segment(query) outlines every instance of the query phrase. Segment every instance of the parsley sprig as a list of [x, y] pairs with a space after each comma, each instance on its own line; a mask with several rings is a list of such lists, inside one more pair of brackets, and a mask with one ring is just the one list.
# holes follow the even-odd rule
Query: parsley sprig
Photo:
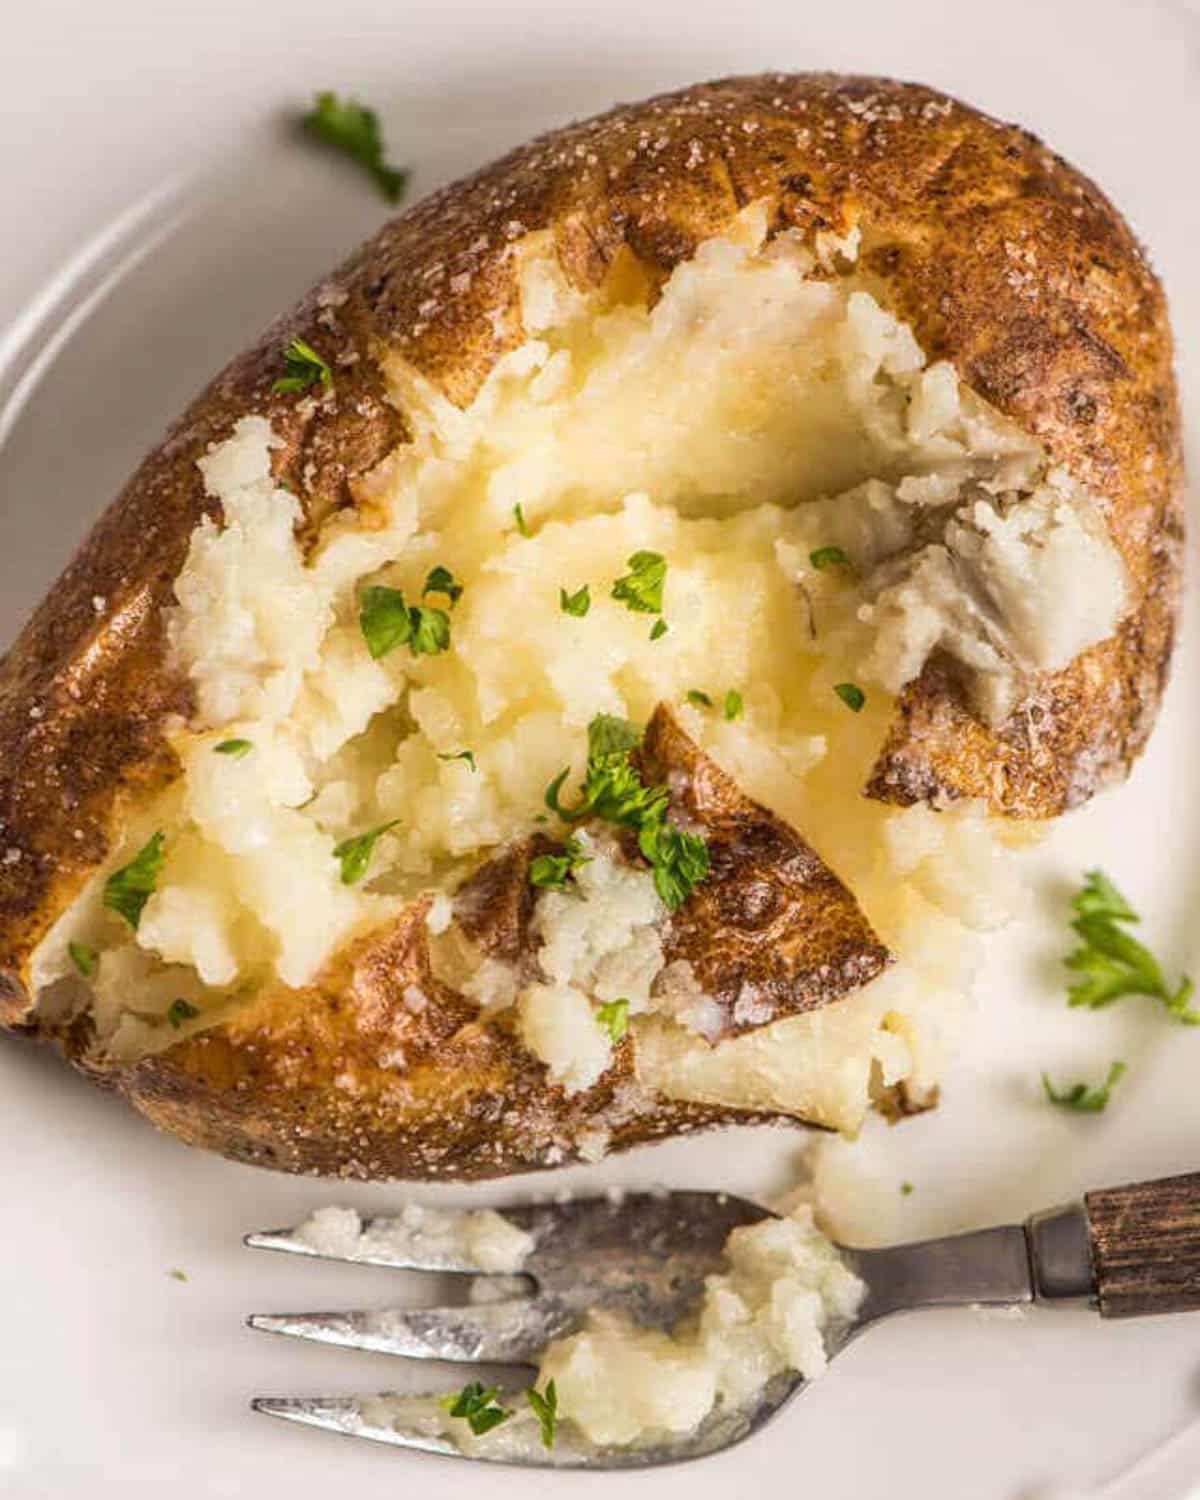
[[333, 377], [331, 368], [321, 355], [309, 344], [299, 337], [294, 337], [284, 349], [285, 375], [277, 379], [272, 386], [272, 392], [285, 394], [303, 391], [318, 383], [328, 390], [332, 386]]
[[614, 1045], [620, 1042], [628, 1030], [628, 1016], [630, 1004], [629, 999], [619, 999], [603, 1003], [597, 1009], [597, 1018], [601, 1026], [606, 1029]]
[[396, 826], [400, 820], [395, 819], [368, 832], [348, 838], [334, 848], [333, 855], [340, 863], [340, 878], [342, 883], [348, 886], [356, 884], [363, 878], [369, 867], [379, 838]]
[[590, 586], [586, 583], [573, 593], [569, 593], [565, 588], [560, 588], [559, 595], [561, 612], [573, 617], [580, 618], [586, 617], [590, 609]]
[[809, 560], [812, 567], [819, 571], [834, 567], [853, 568], [846, 551], [839, 546], [824, 546], [811, 551], [809, 555]]
[[1150, 950], [1125, 929], [1140, 918], [1113, 884], [1099, 869], [1088, 872], [1083, 886], [1071, 904], [1076, 915], [1071, 925], [1081, 944], [1064, 959], [1066, 967], [1079, 976], [1068, 988], [1068, 1002], [1071, 1007], [1102, 1008], [1127, 995], [1143, 995], [1159, 1000], [1174, 1019], [1185, 1025], [1200, 1025], [1200, 1012], [1189, 1004], [1195, 987], [1186, 975], [1174, 989], [1168, 984], [1160, 965]]
[[443, 594], [449, 598], [453, 608], [463, 593], [463, 585], [456, 580], [452, 572], [443, 565], [437, 565], [429, 572], [422, 590], [422, 598], [433, 592]]
[[372, 659], [380, 659], [402, 644], [407, 644], [412, 656], [435, 655], [448, 649], [450, 642], [450, 617], [444, 610], [424, 605], [407, 605], [403, 591], [381, 585], [372, 585], [361, 594], [359, 624]]
[[82, 977], [90, 979], [95, 976], [99, 965], [99, 954], [96, 949], [85, 943], [73, 940], [68, 943], [68, 953], [74, 967]]
[[473, 1381], [464, 1386], [460, 1392], [443, 1398], [441, 1404], [451, 1417], [466, 1420], [474, 1436], [481, 1436], [507, 1420], [514, 1414], [496, 1401], [499, 1392], [499, 1386], [485, 1387], [478, 1381]]
[[302, 128], [311, 137], [341, 152], [359, 164], [371, 177], [386, 200], [394, 204], [402, 200], [409, 178], [408, 170], [390, 167], [385, 163], [383, 141], [376, 113], [351, 98], [341, 100], [334, 91], [322, 91], [315, 96], [312, 109], [301, 119]]
[[542, 854], [537, 856], [530, 862], [529, 875], [530, 883], [537, 887], [562, 891], [567, 890], [567, 882], [581, 866], [591, 862], [577, 838], [571, 836], [566, 841], [562, 855]]
[[637, 831], [640, 851], [651, 864], [656, 891], [670, 911], [677, 911], [698, 883], [707, 877], [710, 867], [709, 850], [703, 838], [671, 826], [666, 820], [670, 794], [666, 786], [647, 786], [629, 756], [642, 741], [642, 729], [617, 716], [600, 714], [588, 726], [588, 760], [579, 803], [572, 807], [564, 806], [559, 795], [570, 768], [566, 768], [549, 784], [544, 798], [548, 807], [570, 824], [589, 816]]
[[165, 862], [165, 833], [161, 831], [155, 833], [129, 863], [115, 871], [107, 878], [103, 892], [103, 905], [118, 914], [136, 931], [146, 904], [155, 890]]
[[1113, 1089], [1128, 1070], [1124, 1061], [1115, 1061], [1110, 1067], [1103, 1083], [1093, 1087], [1081, 1082], [1061, 1091], [1056, 1089], [1046, 1073], [1042, 1073], [1042, 1084], [1047, 1100], [1060, 1107], [1082, 1113], [1100, 1113], [1107, 1107]]
[[183, 998], [177, 998], [171, 1003], [166, 1013], [167, 1020], [173, 1029], [178, 1029], [187, 1021], [200, 1015], [200, 1009]]
[[558, 1417], [557, 1392], [555, 1382], [552, 1378], [546, 1385], [544, 1392], [539, 1392], [533, 1387], [527, 1388], [526, 1395], [529, 1405], [537, 1417], [540, 1425], [543, 1445], [547, 1449], [553, 1448], [556, 1440]]
[[658, 640], [668, 632], [668, 625], [662, 617], [664, 587], [667, 568], [667, 562], [663, 555], [653, 551], [641, 550], [631, 555], [627, 561], [629, 572], [616, 580], [611, 588], [611, 598], [625, 604], [630, 611], [659, 615], [650, 632], [650, 641]]
[[472, 772], [477, 772], [477, 766], [474, 754], [469, 748], [456, 752], [437, 753], [437, 760], [444, 762], [456, 762], [461, 761], [466, 763]]
[[617, 579], [612, 587], [611, 596], [633, 611], [646, 613], [661, 614], [663, 606], [663, 593], [667, 564], [663, 555], [652, 551], [637, 551], [627, 561], [629, 573]]

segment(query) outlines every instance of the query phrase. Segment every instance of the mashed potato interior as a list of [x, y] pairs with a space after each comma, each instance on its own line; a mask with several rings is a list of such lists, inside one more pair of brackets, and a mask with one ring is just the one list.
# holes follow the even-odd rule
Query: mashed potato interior
[[[94, 1006], [100, 1034], [117, 1054], [134, 1055], [204, 1025], [265, 983], [306, 984], [339, 948], [430, 887], [448, 891], [494, 849], [540, 826], [545, 788], [564, 766], [582, 773], [588, 721], [601, 712], [644, 722], [662, 701], [743, 789], [794, 825], [851, 888], [899, 964], [845, 1001], [714, 1046], [703, 1037], [703, 996], [681, 997], [680, 975], [659, 980], [677, 1004], [652, 1008], [635, 972], [609, 979], [631, 997], [639, 1079], [653, 1092], [807, 1115], [852, 1131], [881, 1083], [929, 1089], [961, 1013], [971, 956], [965, 932], [1003, 922], [1017, 894], [1008, 854], [979, 807], [896, 810], [859, 795], [901, 690], [936, 648], [959, 660], [984, 715], [1002, 719], [1033, 677], [1112, 631], [1124, 605], [1124, 574], [1093, 499], [1049, 466], [1039, 445], [963, 388], [947, 364], [928, 365], [913, 335], [849, 273], [832, 276], [789, 234], [767, 241], [763, 215], [751, 207], [733, 236], [707, 243], [651, 298], [570, 293], [536, 235], [522, 246], [526, 342], [501, 360], [469, 409], [455, 409], [396, 353], [384, 357], [390, 392], [414, 436], [359, 485], [364, 511], [337, 513], [307, 554], [297, 541], [298, 500], [272, 480], [270, 424], [251, 413], [200, 464], [223, 516], [196, 529], [169, 624], [171, 647], [195, 684], [198, 716], [174, 737], [184, 775], [162, 800], [135, 810], [121, 848], [41, 947], [35, 977], [44, 986], [71, 972], [70, 942], [95, 948]], [[564, 1085], [585, 1087], [609, 1056], [588, 1009], [605, 988], [603, 972], [568, 973], [577, 912], [543, 896], [544, 982], [517, 999], [521, 1033]], [[371, 657], [358, 622], [363, 589], [383, 584], [449, 615], [449, 649]], [[135, 933], [101, 903], [103, 883], [161, 829], [166, 858]], [[629, 609], [612, 588], [644, 550], [667, 559], [661, 615]], [[630, 934], [647, 926], [644, 884], [615, 881], [605, 919]], [[347, 885], [336, 849], [374, 832], [366, 879]], [[422, 590], [438, 566], [462, 585], [458, 600]], [[588, 586], [588, 613], [568, 614], [560, 600]], [[163, 1018], [179, 998], [196, 1014], [166, 1027]], [[859, 712], [837, 688], [861, 688]]]
[[811, 1381], [823, 1372], [827, 1362], [826, 1334], [847, 1326], [858, 1310], [867, 1289], [814, 1224], [812, 1207], [805, 1203], [788, 1215], [733, 1230], [724, 1248], [728, 1269], [707, 1279], [701, 1306], [690, 1326], [670, 1333], [639, 1327], [617, 1313], [594, 1311], [581, 1331], [551, 1345], [540, 1359], [539, 1384], [555, 1381], [560, 1411], [594, 1444], [622, 1445], [694, 1431], [717, 1404], [736, 1408], [751, 1403], [774, 1376], [793, 1370]]

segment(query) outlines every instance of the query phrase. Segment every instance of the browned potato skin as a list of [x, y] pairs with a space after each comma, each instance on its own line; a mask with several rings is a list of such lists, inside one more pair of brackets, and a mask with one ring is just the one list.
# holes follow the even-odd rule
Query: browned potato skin
[[[119, 1074], [119, 1085], [145, 1114], [190, 1141], [268, 1166], [370, 1177], [482, 1177], [551, 1165], [577, 1156], [582, 1131], [604, 1129], [612, 1149], [731, 1118], [724, 1112], [651, 1098], [636, 1085], [632, 1037], [615, 1048], [613, 1064], [592, 1088], [569, 1097], [504, 1024], [481, 1024], [478, 1007], [445, 982], [430, 953], [426, 898], [342, 955], [302, 993], [280, 987], [230, 1018]], [[710, 840], [715, 874], [666, 925], [663, 938], [667, 958], [687, 957], [708, 993], [727, 1008], [723, 1036], [744, 1030], [732, 1003], [748, 979], [780, 1018], [834, 1002], [881, 972], [891, 958], [847, 889], [794, 830], [749, 798], [691, 740], [662, 704], [648, 726], [642, 756], [644, 774], [677, 785], [676, 806]], [[558, 846], [541, 834], [501, 849], [471, 877], [455, 896], [456, 921], [480, 952], [536, 973], [530, 860]], [[405, 1004], [410, 985], [428, 1000], [418, 1012]], [[737, 867], [722, 881], [721, 861]], [[84, 1036], [80, 1059], [91, 1068]]]
[[[456, 404], [468, 404], [494, 363], [524, 337], [509, 246], [531, 231], [548, 230], [567, 277], [581, 289], [598, 286], [621, 253], [662, 277], [752, 200], [767, 202], [775, 230], [863, 229], [861, 264], [890, 308], [909, 320], [930, 357], [950, 359], [968, 385], [1040, 438], [1054, 457], [1110, 503], [1110, 529], [1130, 568], [1138, 603], [1116, 638], [1087, 652], [998, 734], [971, 716], [950, 676], [934, 664], [907, 694], [867, 790], [895, 803], [981, 795], [999, 812], [1027, 818], [1054, 816], [1127, 772], [1151, 730], [1170, 658], [1180, 567], [1182, 469], [1171, 339], [1162, 290], [1128, 227], [1096, 187], [1027, 134], [922, 86], [809, 73], [723, 80], [627, 107], [550, 134], [417, 204], [364, 246], [333, 278], [347, 299], [335, 308], [316, 290], [214, 381], [132, 478], [0, 665], [0, 846], [19, 857], [0, 866], [0, 1022], [36, 1030], [27, 983], [30, 953], [107, 853], [129, 802], [167, 783], [177, 770], [164, 730], [190, 707], [188, 688], [166, 661], [162, 612], [206, 501], [195, 460], [245, 412], [262, 412], [285, 441], [275, 467], [302, 496], [312, 529], [333, 509], [356, 503], [356, 480], [404, 436], [403, 417], [384, 400], [378, 358], [397, 349]], [[341, 1033], [365, 1000], [356, 971], [331, 995], [329, 1029], [291, 1047], [307, 994], [258, 1001], [250, 1013], [109, 1081], [184, 1138], [295, 1169], [423, 1176], [416, 1139], [440, 1140], [438, 1119], [461, 1144], [441, 1151], [442, 1171], [473, 1174], [497, 1117], [528, 1085], [532, 1064], [471, 1022], [409, 1083], [418, 1125], [388, 1135], [391, 1104], [347, 1115], [329, 1079]], [[335, 368], [334, 390], [318, 404], [272, 393], [283, 344], [296, 333], [312, 341]], [[665, 1106], [632, 1122], [618, 1146], [712, 1121], [718, 1114]], [[184, 1081], [226, 1067], [227, 1103], [210, 1117]], [[520, 1165], [549, 1164], [559, 1145], [530, 1144]], [[549, 1106], [558, 1142], [572, 1130], [561, 1098]], [[472, 1127], [437, 1111], [477, 1110]], [[56, 1039], [79, 1057], [86, 1049], [78, 1037]], [[232, 1034], [242, 1038], [236, 1065], [226, 1054]]]

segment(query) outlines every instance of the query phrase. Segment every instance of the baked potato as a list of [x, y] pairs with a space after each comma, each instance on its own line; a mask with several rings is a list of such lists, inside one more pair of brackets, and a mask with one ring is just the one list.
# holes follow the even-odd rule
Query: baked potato
[[127, 484], [0, 665], [0, 1020], [45, 1042], [181, 1138], [264, 1166], [366, 1177], [475, 1177], [551, 1165], [724, 1121], [799, 1120], [854, 1133], [870, 1106], [897, 1113], [929, 1105], [968, 990], [972, 936], [1009, 916], [1023, 834], [1126, 774], [1150, 734], [1171, 657], [1182, 535], [1179, 424], [1164, 294], [1134, 236], [1097, 188], [1026, 133], [917, 85], [812, 73], [732, 79], [697, 86], [553, 132], [397, 217], [211, 383]]

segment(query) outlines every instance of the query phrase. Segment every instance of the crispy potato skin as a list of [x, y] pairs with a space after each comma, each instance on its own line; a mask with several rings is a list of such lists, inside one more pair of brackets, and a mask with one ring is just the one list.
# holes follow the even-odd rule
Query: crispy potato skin
[[[615, 1050], [613, 1064], [593, 1087], [571, 1097], [547, 1080], [545, 1069], [509, 1030], [480, 1023], [478, 1008], [438, 981], [430, 967], [425, 902], [417, 902], [389, 929], [361, 941], [302, 992], [281, 989], [261, 996], [227, 1023], [185, 1039], [163, 1053], [106, 1076], [152, 1121], [188, 1141], [243, 1161], [285, 1170], [356, 1178], [477, 1179], [551, 1166], [579, 1158], [582, 1132], [604, 1128], [612, 1150], [746, 1116], [647, 1096], [634, 1078], [632, 1042], [628, 1037]], [[407, 999], [415, 986], [428, 1002], [415, 1011]]]
[[[869, 784], [869, 795], [897, 803], [984, 796], [998, 812], [1031, 819], [1056, 815], [1127, 771], [1151, 731], [1170, 658], [1180, 569], [1182, 465], [1171, 339], [1162, 289], [1128, 227], [1096, 187], [1027, 134], [927, 88], [877, 79], [803, 73], [722, 80], [626, 107], [552, 133], [419, 203], [384, 229], [211, 383], [134, 475], [0, 665], [0, 1022], [30, 1028], [29, 960], [40, 939], [105, 857], [128, 803], [168, 783], [177, 770], [165, 730], [191, 707], [187, 685], [166, 660], [163, 612], [206, 501], [195, 460], [249, 411], [265, 414], [284, 441], [276, 469], [302, 496], [310, 529], [335, 509], [356, 503], [356, 481], [405, 437], [404, 416], [385, 401], [380, 361], [399, 353], [459, 406], [468, 404], [497, 360], [523, 339], [512, 247], [533, 232], [548, 234], [567, 278], [581, 290], [598, 286], [620, 252], [663, 276], [753, 200], [767, 204], [773, 229], [863, 231], [859, 266], [888, 306], [910, 321], [930, 357], [949, 359], [972, 388], [1041, 439], [1056, 460], [1109, 502], [1111, 531], [1129, 566], [1137, 604], [1117, 636], [1086, 653], [997, 734], [970, 715], [952, 678], [935, 662], [907, 693]], [[110, 1081], [155, 1120], [191, 1140], [295, 1170], [359, 1170], [365, 1175], [471, 1174], [507, 1103], [530, 1087], [527, 1062], [470, 1023], [406, 1087], [424, 1100], [411, 1116], [395, 1116], [391, 1099], [355, 1116], [366, 1139], [340, 1142], [339, 1096], [324, 1074], [368, 999], [357, 969], [326, 995], [327, 1029], [292, 1044], [309, 996], [283, 995]], [[315, 343], [336, 370], [333, 391], [317, 402], [272, 394], [283, 344], [296, 333]], [[546, 1105], [554, 1130], [497, 1151], [495, 1171], [547, 1164], [570, 1132], [564, 1104]], [[717, 1113], [661, 1107], [633, 1119], [618, 1146], [712, 1121]], [[224, 1104], [196, 1084], [225, 1070]]]

